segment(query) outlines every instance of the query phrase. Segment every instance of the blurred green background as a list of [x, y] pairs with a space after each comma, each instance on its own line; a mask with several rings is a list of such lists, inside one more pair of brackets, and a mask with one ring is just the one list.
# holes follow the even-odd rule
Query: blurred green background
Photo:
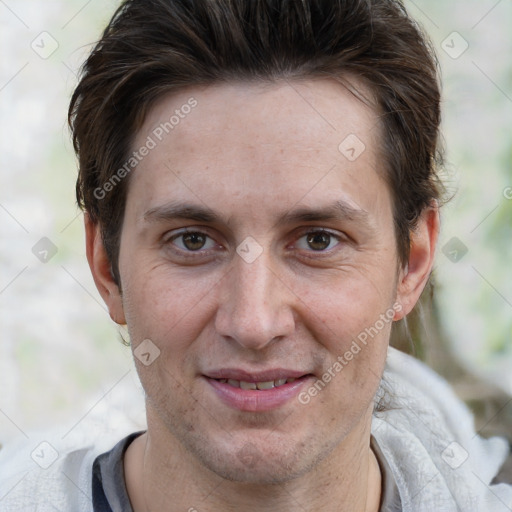
[[[0, 3], [2, 58], [0, 62], [1, 144], [0, 235], [0, 443], [25, 436], [31, 429], [79, 423], [86, 416], [115, 430], [144, 423], [142, 395], [128, 349], [120, 342], [119, 329], [112, 324], [90, 276], [84, 249], [83, 219], [74, 202], [76, 164], [66, 124], [67, 107], [78, 69], [118, 4], [113, 1], [56, 0], [52, 1], [7, 0]], [[420, 308], [408, 319], [408, 330], [398, 325], [393, 336], [393, 344], [418, 356], [448, 378], [477, 415], [477, 428], [485, 435], [496, 433], [512, 435], [512, 271], [511, 267], [512, 237], [512, 62], [511, 1], [417, 0], [404, 3], [431, 38], [441, 63], [444, 95], [443, 133], [447, 150], [447, 165], [442, 171], [451, 200], [444, 208], [442, 232], [433, 279], [434, 291], [427, 289]], [[41, 262], [41, 246], [46, 251], [47, 262]]]

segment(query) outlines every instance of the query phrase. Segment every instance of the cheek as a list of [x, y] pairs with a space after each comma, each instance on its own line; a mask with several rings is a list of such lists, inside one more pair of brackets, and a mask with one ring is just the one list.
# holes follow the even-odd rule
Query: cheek
[[[179, 414], [193, 410], [194, 404], [190, 392], [185, 390], [185, 383], [192, 375], [188, 375], [190, 367], [186, 361], [191, 347], [198, 338], [209, 316], [208, 279], [202, 282], [203, 286], [181, 279], [160, 267], [144, 272], [127, 269], [131, 278], [126, 280], [123, 297], [126, 317], [137, 371], [147, 397], [154, 408], [163, 411], [170, 402]], [[151, 359], [146, 365], [142, 355], [149, 352]], [[146, 340], [150, 340], [149, 350]]]
[[301, 287], [295, 287], [295, 292], [301, 299], [303, 306], [304, 318], [309, 318], [310, 326], [322, 330], [318, 337], [325, 340], [342, 350], [361, 333], [370, 328], [380, 319], [382, 314], [387, 315], [385, 325], [377, 324], [378, 331], [385, 331], [385, 327], [389, 325], [394, 313], [392, 310], [394, 291], [390, 283], [353, 270], [349, 272], [344, 272], [320, 284], [304, 282]]
[[126, 318], [132, 341], [134, 345], [147, 338], [151, 339], [159, 348], [162, 352], [166, 351], [179, 352], [185, 349], [197, 336], [210, 313], [212, 294], [215, 281], [211, 276], [204, 275], [204, 279], [197, 280], [187, 279], [180, 273], [171, 271], [162, 265], [151, 268], [147, 271], [139, 271], [144, 265], [136, 265], [136, 268], [126, 268], [126, 275], [130, 276], [124, 283], [123, 302]]
[[393, 289], [388, 285], [387, 289], [383, 285], [376, 288], [377, 282], [372, 279], [358, 278], [341, 280], [337, 283], [333, 282], [318, 292], [303, 290], [304, 304], [302, 319], [307, 323], [306, 327], [323, 347], [325, 353], [320, 388], [324, 384], [337, 394], [336, 400], [345, 410], [349, 403], [362, 399], [366, 402], [371, 399], [379, 384], [386, 358], [388, 343], [394, 315], [393, 302]]

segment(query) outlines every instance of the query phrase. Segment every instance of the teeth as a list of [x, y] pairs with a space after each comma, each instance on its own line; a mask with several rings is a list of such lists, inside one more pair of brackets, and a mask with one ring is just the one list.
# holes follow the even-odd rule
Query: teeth
[[[256, 383], [257, 389], [262, 390], [267, 389], [271, 389], [275, 387], [274, 381], [268, 381], [266, 382], [262, 382]], [[276, 386], [280, 384], [277, 384], [278, 381], [276, 381]]]
[[250, 382], [240, 381], [239, 384], [240, 388], [246, 390], [253, 390], [257, 389], [257, 387], [256, 383], [252, 382]]
[[240, 381], [233, 379], [218, 379], [218, 381], [222, 383], [226, 383], [233, 387], [242, 389], [247, 390], [266, 390], [281, 386], [287, 383], [291, 383], [295, 381], [295, 378], [284, 378], [282, 379], [276, 379], [275, 381], [253, 382]]

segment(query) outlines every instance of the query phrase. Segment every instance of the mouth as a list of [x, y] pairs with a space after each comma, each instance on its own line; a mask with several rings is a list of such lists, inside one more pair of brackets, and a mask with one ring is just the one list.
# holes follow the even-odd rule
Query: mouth
[[223, 378], [219, 379], [214, 379], [221, 383], [226, 384], [232, 387], [247, 390], [261, 390], [259, 391], [267, 390], [279, 387], [284, 385], [288, 383], [292, 383], [298, 379], [291, 377], [287, 377], [289, 378], [284, 378], [273, 380], [254, 382], [232, 379]]
[[213, 399], [222, 403], [233, 409], [249, 412], [263, 412], [273, 410], [282, 407], [294, 398], [307, 383], [314, 380], [315, 376], [311, 373], [278, 371], [268, 372], [264, 375], [250, 375], [244, 372], [236, 371], [226, 371], [203, 376], [213, 394]]

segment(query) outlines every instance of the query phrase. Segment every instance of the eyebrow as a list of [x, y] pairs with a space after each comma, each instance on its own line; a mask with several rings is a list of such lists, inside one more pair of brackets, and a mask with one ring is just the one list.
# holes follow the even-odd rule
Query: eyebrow
[[[281, 224], [290, 224], [300, 222], [323, 221], [348, 221], [365, 224], [369, 227], [371, 225], [368, 212], [362, 208], [356, 207], [343, 200], [337, 200], [332, 203], [318, 208], [302, 206], [288, 211], [283, 212], [279, 215], [275, 226]], [[191, 203], [177, 202], [172, 202], [151, 208], [144, 213], [143, 218], [145, 222], [155, 222], [168, 221], [176, 219], [185, 219], [214, 224], [229, 223], [224, 220], [220, 214], [208, 207]]]
[[361, 208], [353, 206], [344, 200], [338, 200], [320, 208], [300, 207], [289, 211], [283, 214], [279, 217], [278, 223], [287, 224], [303, 221], [303, 222], [314, 221], [337, 221], [345, 220], [369, 224], [369, 213], [365, 210]]
[[214, 223], [220, 221], [220, 216], [215, 213], [213, 209], [189, 203], [176, 202], [172, 202], [164, 205], [154, 207], [146, 211], [143, 216], [143, 220], [150, 222], [157, 221], [165, 221], [175, 219], [186, 219], [209, 223]]

